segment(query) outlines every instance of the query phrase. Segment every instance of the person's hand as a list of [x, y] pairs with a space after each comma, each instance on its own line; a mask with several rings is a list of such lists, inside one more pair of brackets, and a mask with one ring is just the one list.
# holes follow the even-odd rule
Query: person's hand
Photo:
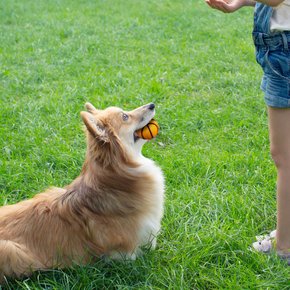
[[211, 8], [219, 10], [225, 13], [230, 13], [234, 12], [242, 7], [247, 5], [246, 1], [244, 0], [205, 0], [205, 1]]

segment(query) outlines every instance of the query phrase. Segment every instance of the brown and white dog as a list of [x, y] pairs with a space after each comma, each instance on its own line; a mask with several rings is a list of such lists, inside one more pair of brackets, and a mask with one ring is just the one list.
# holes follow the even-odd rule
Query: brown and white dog
[[92, 104], [86, 103], [87, 112], [81, 112], [81, 116], [86, 126], [87, 142], [87, 150], [85, 160], [80, 175], [69, 185], [64, 188], [52, 188], [35, 196], [34, 198], [11, 205], [0, 207], [0, 281], [7, 277], [17, 277], [26, 276], [37, 270], [48, 269], [57, 267], [64, 268], [74, 263], [83, 264], [90, 263], [93, 257], [99, 257], [135, 259], [139, 252], [142, 245], [150, 245], [153, 249], [156, 244], [156, 237], [159, 231], [163, 210], [164, 179], [161, 169], [151, 160], [144, 157], [141, 152], [142, 147], [147, 141], [137, 137], [135, 131], [146, 125], [153, 117], [155, 113], [155, 107], [153, 103], [148, 104], [127, 113], [118, 107], [110, 107], [104, 110], [97, 110]]

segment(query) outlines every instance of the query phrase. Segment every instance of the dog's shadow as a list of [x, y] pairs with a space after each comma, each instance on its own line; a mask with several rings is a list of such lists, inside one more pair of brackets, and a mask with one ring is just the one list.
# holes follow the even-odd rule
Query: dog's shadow
[[99, 259], [88, 265], [83, 266], [75, 265], [66, 269], [55, 269], [35, 272], [29, 277], [21, 280], [7, 279], [1, 287], [0, 285], [0, 290], [5, 289], [13, 290], [20, 289], [105, 289], [133, 289], [145, 287], [151, 284], [150, 279], [154, 270], [154, 261], [157, 255], [156, 251], [151, 251], [147, 248], [143, 249], [143, 254], [134, 261], [130, 260], [118, 260]]

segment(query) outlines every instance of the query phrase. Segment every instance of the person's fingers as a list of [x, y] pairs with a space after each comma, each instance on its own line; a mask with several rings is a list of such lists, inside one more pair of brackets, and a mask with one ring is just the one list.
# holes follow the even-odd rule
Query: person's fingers
[[234, 8], [231, 1], [217, 0], [208, 0], [210, 3], [212, 8], [219, 10], [225, 13], [230, 13], [234, 11]]
[[208, 5], [212, 8], [215, 8], [214, 5], [213, 5], [211, 0], [205, 0], [205, 1], [207, 4]]
[[221, 0], [205, 0], [206, 2], [211, 8], [219, 10], [225, 13], [229, 13], [230, 12], [230, 8], [227, 2], [225, 2]]
[[211, 8], [212, 6], [209, 0], [205, 0], [206, 4], [210, 6]]

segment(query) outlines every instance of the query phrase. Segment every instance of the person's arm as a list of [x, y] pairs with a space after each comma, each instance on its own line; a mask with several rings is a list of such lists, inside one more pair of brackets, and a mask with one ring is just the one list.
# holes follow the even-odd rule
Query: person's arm
[[[210, 7], [221, 11], [225, 13], [230, 13], [234, 12], [243, 7], [248, 6], [255, 6], [256, 2], [255, 0], [205, 0], [205, 1]], [[256, 1], [273, 7], [277, 6], [283, 2], [285, 0], [260, 0]]]

